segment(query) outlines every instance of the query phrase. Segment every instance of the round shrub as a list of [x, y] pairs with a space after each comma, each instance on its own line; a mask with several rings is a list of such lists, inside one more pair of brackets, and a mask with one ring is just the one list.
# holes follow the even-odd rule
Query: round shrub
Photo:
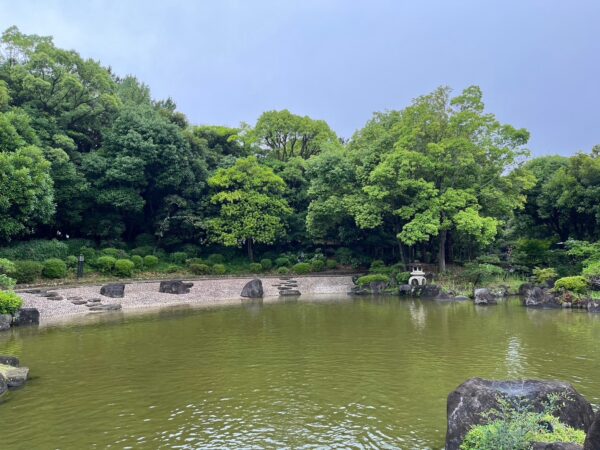
[[141, 270], [143, 266], [143, 260], [142, 256], [138, 255], [132, 255], [130, 259], [133, 263], [135, 268], [139, 270]]
[[282, 256], [275, 259], [275, 266], [279, 268], [280, 267], [289, 267], [290, 265], [290, 260], [288, 257]]
[[117, 259], [111, 256], [102, 256], [98, 258], [97, 257], [95, 264], [99, 271], [103, 273], [110, 273], [113, 269], [115, 265]]
[[12, 289], [14, 288], [16, 284], [16, 280], [7, 276], [6, 274], [0, 274], [0, 289], [4, 289], [4, 290], [8, 289]]
[[260, 273], [263, 269], [263, 268], [262, 264], [258, 263], [251, 263], [250, 265], [249, 263], [249, 268], [250, 272], [255, 273]]
[[360, 286], [364, 286], [374, 282], [383, 282], [387, 283], [389, 282], [389, 278], [387, 275], [383, 274], [369, 274], [358, 278], [357, 283]]
[[226, 268], [224, 264], [214, 264], [212, 267], [212, 273], [218, 275], [225, 274], [226, 272]]
[[122, 258], [127, 255], [124, 251], [116, 248], [106, 248], [101, 250], [102, 255], [111, 256], [115, 258]]
[[15, 264], [15, 273], [14, 273], [17, 283], [30, 283], [34, 281], [40, 277], [43, 269], [43, 265], [36, 261], [16, 261]]
[[4, 274], [9, 275], [15, 272], [15, 264], [11, 261], [7, 259], [3, 258], [0, 258], [0, 274]]
[[144, 264], [143, 264], [145, 268], [153, 268], [157, 266], [159, 261], [158, 257], [157, 257], [153, 255], [146, 255], [143, 260]]
[[263, 258], [260, 262], [261, 267], [266, 271], [270, 270], [273, 266], [273, 263], [271, 259], [267, 258]]
[[164, 270], [165, 273], [175, 273], [179, 271], [180, 270], [180, 266], [173, 264], [169, 264]]
[[173, 263], [182, 265], [185, 264], [186, 260], [188, 259], [188, 257], [187, 253], [183, 252], [175, 252], [170, 254], [170, 259]]
[[0, 314], [14, 314], [21, 308], [22, 304], [22, 299], [15, 293], [11, 291], [0, 291]]
[[338, 264], [336, 260], [334, 259], [328, 259], [326, 262], [326, 267], [328, 270], [332, 270], [336, 269]]
[[582, 293], [586, 291], [588, 286], [587, 280], [582, 276], [571, 276], [561, 278], [556, 281], [554, 287], [556, 290], [569, 291], [576, 293]]
[[309, 263], [305, 263], [301, 262], [302, 263], [298, 263], [293, 266], [292, 271], [297, 274], [306, 274], [311, 272], [311, 266]]
[[311, 265], [311, 270], [314, 272], [319, 272], [323, 270], [325, 266], [325, 262], [322, 260], [321, 259], [317, 259], [317, 260], [312, 261], [310, 265]]
[[77, 257], [73, 255], [70, 255], [65, 258], [65, 262], [68, 268], [73, 269], [77, 267], [78, 263], [78, 259]]
[[223, 263], [225, 259], [223, 255], [214, 253], [208, 256], [207, 260], [211, 265], [216, 264], [221, 264]]
[[84, 256], [84, 261], [90, 263], [95, 260], [96, 256], [96, 250], [92, 248], [88, 247], [82, 247], [79, 252], [79, 254]]
[[277, 274], [282, 275], [288, 275], [290, 272], [289, 268], [284, 266], [277, 268]]
[[67, 268], [66, 263], [62, 260], [56, 258], [52, 258], [47, 260], [43, 264], [42, 275], [46, 278], [53, 279], [64, 278], [67, 274]]
[[151, 246], [139, 246], [141, 247], [137, 247], [130, 251], [131, 255], [138, 255], [143, 257], [154, 253], [154, 248]]
[[194, 263], [189, 265], [190, 270], [193, 274], [198, 275], [204, 275], [209, 273], [210, 272], [210, 268], [208, 265], [200, 263]]
[[117, 259], [114, 264], [114, 269], [115, 273], [119, 276], [127, 277], [131, 277], [135, 266], [134, 262], [128, 259]]
[[537, 267], [533, 269], [533, 273], [536, 279], [540, 283], [545, 283], [552, 280], [556, 279], [558, 276], [557, 271], [553, 268], [543, 268]]

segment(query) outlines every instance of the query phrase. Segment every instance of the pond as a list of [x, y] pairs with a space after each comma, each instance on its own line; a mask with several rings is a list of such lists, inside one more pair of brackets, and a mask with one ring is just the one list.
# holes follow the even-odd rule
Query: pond
[[19, 329], [0, 335], [0, 354], [16, 354], [31, 370], [32, 378], [24, 389], [10, 392], [0, 400], [0, 419], [3, 449], [164, 448], [194, 449], [199, 448], [363, 448], [441, 449], [444, 443], [447, 394], [466, 379], [475, 376], [498, 379], [517, 378], [561, 379], [570, 382], [594, 404], [600, 403], [600, 316], [577, 311], [528, 310], [512, 300], [493, 307], [476, 307], [470, 302], [452, 304], [393, 299], [314, 298], [274, 303], [247, 302], [243, 305], [206, 309], [177, 309], [135, 316], [124, 315], [96, 317], [95, 323], [41, 328]]

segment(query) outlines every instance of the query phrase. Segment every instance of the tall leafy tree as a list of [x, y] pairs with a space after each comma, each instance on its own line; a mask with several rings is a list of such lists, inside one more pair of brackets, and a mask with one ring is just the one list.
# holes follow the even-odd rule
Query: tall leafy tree
[[218, 206], [219, 210], [217, 216], [210, 219], [206, 222], [210, 239], [214, 242], [229, 246], [246, 247], [249, 259], [253, 261], [254, 255], [253, 248], [255, 243], [264, 244], [273, 244], [285, 234], [285, 219], [292, 211], [283, 196], [286, 187], [283, 179], [275, 174], [273, 170], [260, 164], [255, 156], [239, 159], [232, 167], [225, 169], [219, 169], [208, 181], [215, 192], [211, 199], [212, 203]]

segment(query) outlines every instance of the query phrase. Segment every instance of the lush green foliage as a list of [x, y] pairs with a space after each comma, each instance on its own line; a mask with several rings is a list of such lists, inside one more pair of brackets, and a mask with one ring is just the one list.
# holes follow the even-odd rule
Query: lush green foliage
[[227, 270], [225, 265], [223, 264], [214, 264], [211, 269], [212, 273], [216, 275], [220, 275], [225, 274]]
[[267, 271], [271, 269], [273, 267], [273, 263], [271, 259], [267, 258], [262, 258], [264, 259], [261, 259], [260, 263], [262, 267], [262, 269]]
[[252, 263], [248, 265], [250, 272], [255, 273], [259, 273], [263, 271], [263, 266], [259, 263]]
[[292, 267], [292, 271], [296, 274], [307, 274], [311, 272], [312, 270], [311, 264], [305, 262], [301, 262], [296, 264]]
[[16, 280], [10, 277], [3, 273], [1, 274], [0, 275], [0, 289], [1, 289], [5, 290], [14, 288], [16, 284]]
[[539, 283], [545, 283], [552, 280], [557, 279], [558, 275], [557, 271], [553, 268], [542, 268], [536, 267], [533, 271], [534, 276]]
[[22, 299], [15, 293], [11, 291], [0, 291], [0, 314], [13, 314], [17, 312], [21, 308], [22, 304]]
[[42, 275], [43, 266], [42, 263], [35, 261], [30, 261], [27, 260], [23, 261], [15, 261], [15, 271], [14, 276], [18, 283], [29, 283], [33, 282]]
[[210, 273], [210, 268], [208, 265], [200, 263], [194, 263], [189, 266], [191, 272], [196, 275], [204, 275]]
[[576, 293], [582, 293], [586, 291], [588, 287], [587, 281], [584, 277], [580, 276], [572, 276], [568, 277], [564, 277], [559, 279], [555, 282], [554, 289], [559, 290], [568, 291]]
[[143, 268], [143, 257], [139, 255], [132, 255], [130, 259], [133, 263], [135, 268], [139, 270]]
[[159, 258], [153, 255], [146, 255], [143, 259], [143, 264], [145, 268], [154, 268], [158, 265], [159, 261]]
[[55, 258], [46, 260], [43, 264], [42, 275], [46, 278], [55, 279], [64, 278], [67, 273], [67, 267], [66, 263], [62, 260]]
[[5, 274], [9, 275], [15, 272], [16, 268], [14, 263], [11, 261], [5, 258], [0, 258], [0, 274]]
[[114, 264], [114, 271], [116, 275], [124, 277], [131, 277], [135, 266], [134, 262], [128, 259], [117, 259]]
[[363, 286], [369, 285], [370, 283], [379, 282], [389, 283], [389, 278], [387, 275], [383, 274], [368, 274], [370, 275], [365, 275], [358, 278], [357, 283], [358, 285]]
[[113, 269], [115, 265], [117, 259], [112, 256], [101, 256], [96, 260], [95, 264], [96, 266], [101, 272], [106, 273], [110, 273]]

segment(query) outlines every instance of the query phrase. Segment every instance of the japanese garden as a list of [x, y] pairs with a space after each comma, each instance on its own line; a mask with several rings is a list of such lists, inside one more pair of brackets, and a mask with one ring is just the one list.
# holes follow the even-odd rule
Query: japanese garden
[[284, 109], [265, 110], [257, 119], [235, 127], [193, 123], [171, 98], [154, 98], [151, 87], [133, 75], [118, 74], [108, 64], [59, 47], [50, 36], [28, 34], [13, 26], [3, 32], [0, 43], [0, 414], [2, 448], [398, 448], [483, 450], [488, 449], [600, 449], [600, 347], [600, 145], [564, 155], [531, 155], [529, 131], [518, 123], [505, 123], [485, 105], [486, 93], [477, 84], [458, 89], [443, 85], [429, 92], [414, 92], [413, 101], [376, 113], [350, 136], [340, 136], [325, 120]]

